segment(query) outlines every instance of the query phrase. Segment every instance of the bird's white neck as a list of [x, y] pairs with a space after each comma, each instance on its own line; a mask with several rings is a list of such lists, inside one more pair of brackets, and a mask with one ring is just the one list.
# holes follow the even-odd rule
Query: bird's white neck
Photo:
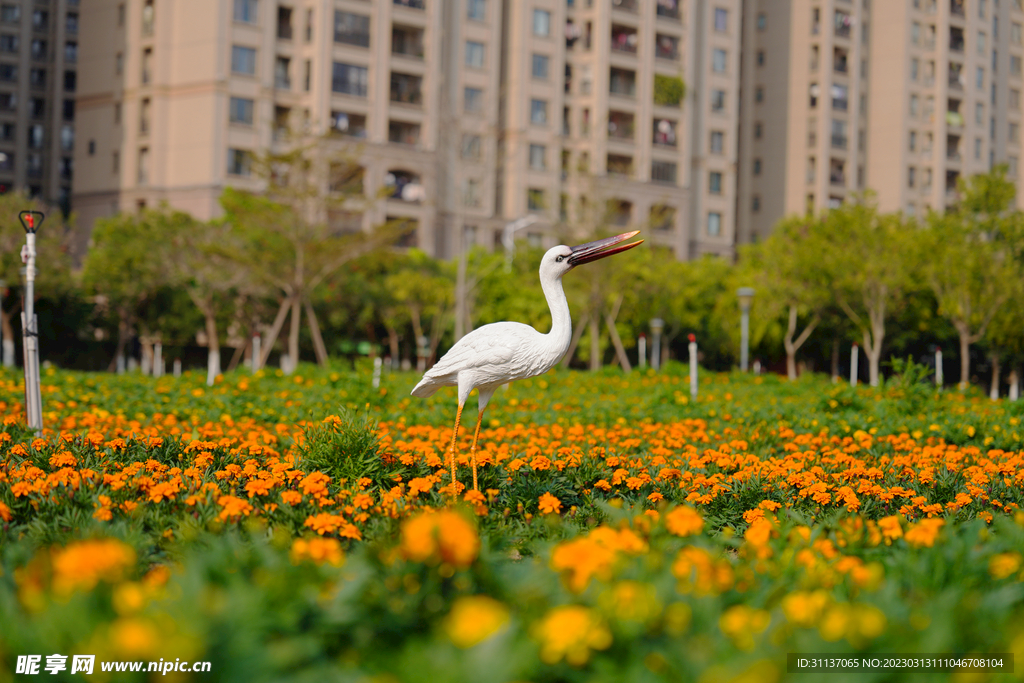
[[552, 318], [552, 326], [550, 330], [544, 337], [550, 353], [552, 367], [560, 361], [568, 349], [572, 337], [571, 317], [567, 301], [562, 286], [561, 278], [542, 275], [541, 280], [542, 289], [548, 304]]

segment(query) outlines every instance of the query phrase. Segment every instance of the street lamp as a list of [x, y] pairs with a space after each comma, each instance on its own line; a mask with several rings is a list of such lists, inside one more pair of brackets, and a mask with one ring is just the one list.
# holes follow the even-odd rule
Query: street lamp
[[43, 213], [38, 211], [21, 211], [18, 217], [26, 232], [26, 243], [21, 252], [22, 259], [25, 264], [25, 299], [22, 324], [24, 339], [24, 361], [26, 404], [26, 412], [28, 420], [28, 427], [38, 433], [42, 431], [42, 423], [38, 343], [38, 327], [34, 309], [34, 283], [36, 272], [36, 232], [41, 225], [45, 217]]
[[739, 287], [736, 292], [739, 300], [741, 311], [741, 347], [740, 366], [741, 372], [747, 372], [748, 368], [749, 344], [749, 313], [755, 290], [750, 287]]
[[516, 232], [533, 224], [539, 221], [540, 217], [536, 215], [530, 214], [506, 224], [502, 233], [502, 243], [506, 253], [506, 272], [511, 272], [511, 268], [514, 257], [515, 247], [514, 236]]
[[650, 323], [653, 337], [651, 348], [651, 366], [654, 371], [660, 371], [661, 349], [661, 337], [664, 326], [664, 321], [660, 318], [653, 318]]

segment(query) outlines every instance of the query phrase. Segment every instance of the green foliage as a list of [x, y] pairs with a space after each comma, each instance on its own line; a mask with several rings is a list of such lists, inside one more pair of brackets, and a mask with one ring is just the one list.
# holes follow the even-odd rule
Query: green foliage
[[686, 95], [686, 88], [682, 78], [678, 76], [671, 76], [660, 74], [655, 74], [654, 79], [654, 100], [656, 104], [664, 106], [679, 106]]
[[380, 440], [377, 421], [367, 413], [360, 417], [352, 409], [342, 408], [335, 419], [313, 424], [305, 429], [304, 439], [299, 448], [301, 459], [299, 464], [307, 472], [321, 471], [327, 474], [337, 481], [354, 485], [362, 477], [370, 478], [375, 488], [386, 484], [389, 473], [380, 453]]

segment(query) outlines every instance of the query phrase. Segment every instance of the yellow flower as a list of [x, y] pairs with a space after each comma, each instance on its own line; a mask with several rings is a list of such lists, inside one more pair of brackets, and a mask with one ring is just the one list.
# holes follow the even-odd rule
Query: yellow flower
[[449, 511], [423, 513], [404, 521], [401, 531], [401, 549], [406, 558], [418, 562], [441, 560], [458, 568], [468, 567], [476, 559], [480, 544], [479, 538], [473, 525], [459, 514]]
[[753, 609], [745, 605], [739, 604], [731, 607], [724, 611], [720, 617], [719, 622], [720, 629], [735, 642], [740, 649], [749, 650], [753, 648], [754, 644], [753, 635], [764, 631], [770, 623], [771, 617], [768, 611]]
[[445, 622], [445, 630], [452, 642], [460, 648], [469, 648], [489, 638], [504, 628], [509, 621], [509, 610], [505, 605], [489, 597], [481, 595], [462, 597], [456, 600]]
[[903, 531], [898, 516], [893, 515], [879, 519], [878, 524], [886, 541], [890, 542], [903, 536]]
[[1022, 557], [1020, 553], [1012, 552], [1007, 552], [993, 556], [989, 562], [989, 573], [996, 579], [1004, 579], [1014, 574], [1021, 568], [1022, 562]]
[[573, 666], [581, 666], [587, 662], [592, 650], [604, 650], [611, 645], [612, 635], [601, 619], [586, 607], [573, 605], [555, 608], [541, 621], [536, 630], [536, 635], [541, 644], [540, 658], [547, 664], [554, 664], [564, 659]]
[[823, 590], [817, 590], [812, 592], [798, 591], [789, 594], [782, 600], [782, 607], [788, 621], [798, 626], [806, 627], [813, 626], [819, 619], [824, 609], [831, 601], [830, 596]]
[[158, 646], [163, 642], [160, 634], [148, 620], [137, 618], [120, 618], [110, 626], [110, 637], [116, 652], [120, 655], [128, 657], [146, 657], [154, 654]]
[[661, 605], [657, 598], [656, 592], [653, 586], [635, 581], [622, 581], [601, 595], [599, 602], [603, 612], [615, 619], [645, 623], [658, 616], [661, 611]]
[[670, 533], [683, 537], [699, 533], [703, 530], [704, 521], [696, 510], [690, 506], [679, 506], [667, 513], [665, 517], [665, 524]]
[[134, 566], [136, 559], [135, 551], [129, 546], [115, 539], [97, 539], [72, 543], [63, 549], [54, 551], [53, 562], [53, 587], [59, 593], [69, 593], [77, 589], [90, 590], [101, 580], [114, 582], [120, 579], [128, 568]]

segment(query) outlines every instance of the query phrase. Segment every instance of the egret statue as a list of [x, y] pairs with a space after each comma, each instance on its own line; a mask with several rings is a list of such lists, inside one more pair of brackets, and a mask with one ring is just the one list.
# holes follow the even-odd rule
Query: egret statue
[[463, 337], [427, 372], [411, 393], [417, 397], [430, 397], [442, 386], [458, 386], [458, 406], [450, 449], [452, 493], [456, 493], [456, 444], [463, 408], [473, 388], [478, 390], [478, 417], [470, 454], [474, 490], [478, 489], [477, 478], [476, 449], [483, 413], [495, 390], [501, 385], [511, 381], [543, 374], [556, 365], [568, 350], [572, 334], [569, 308], [560, 279], [574, 267], [625, 251], [641, 244], [643, 240], [620, 246], [614, 246], [637, 235], [638, 230], [572, 247], [561, 245], [551, 248], [542, 258], [539, 270], [541, 285], [552, 316], [551, 330], [544, 335], [527, 325], [514, 322], [497, 322], [480, 327]]

